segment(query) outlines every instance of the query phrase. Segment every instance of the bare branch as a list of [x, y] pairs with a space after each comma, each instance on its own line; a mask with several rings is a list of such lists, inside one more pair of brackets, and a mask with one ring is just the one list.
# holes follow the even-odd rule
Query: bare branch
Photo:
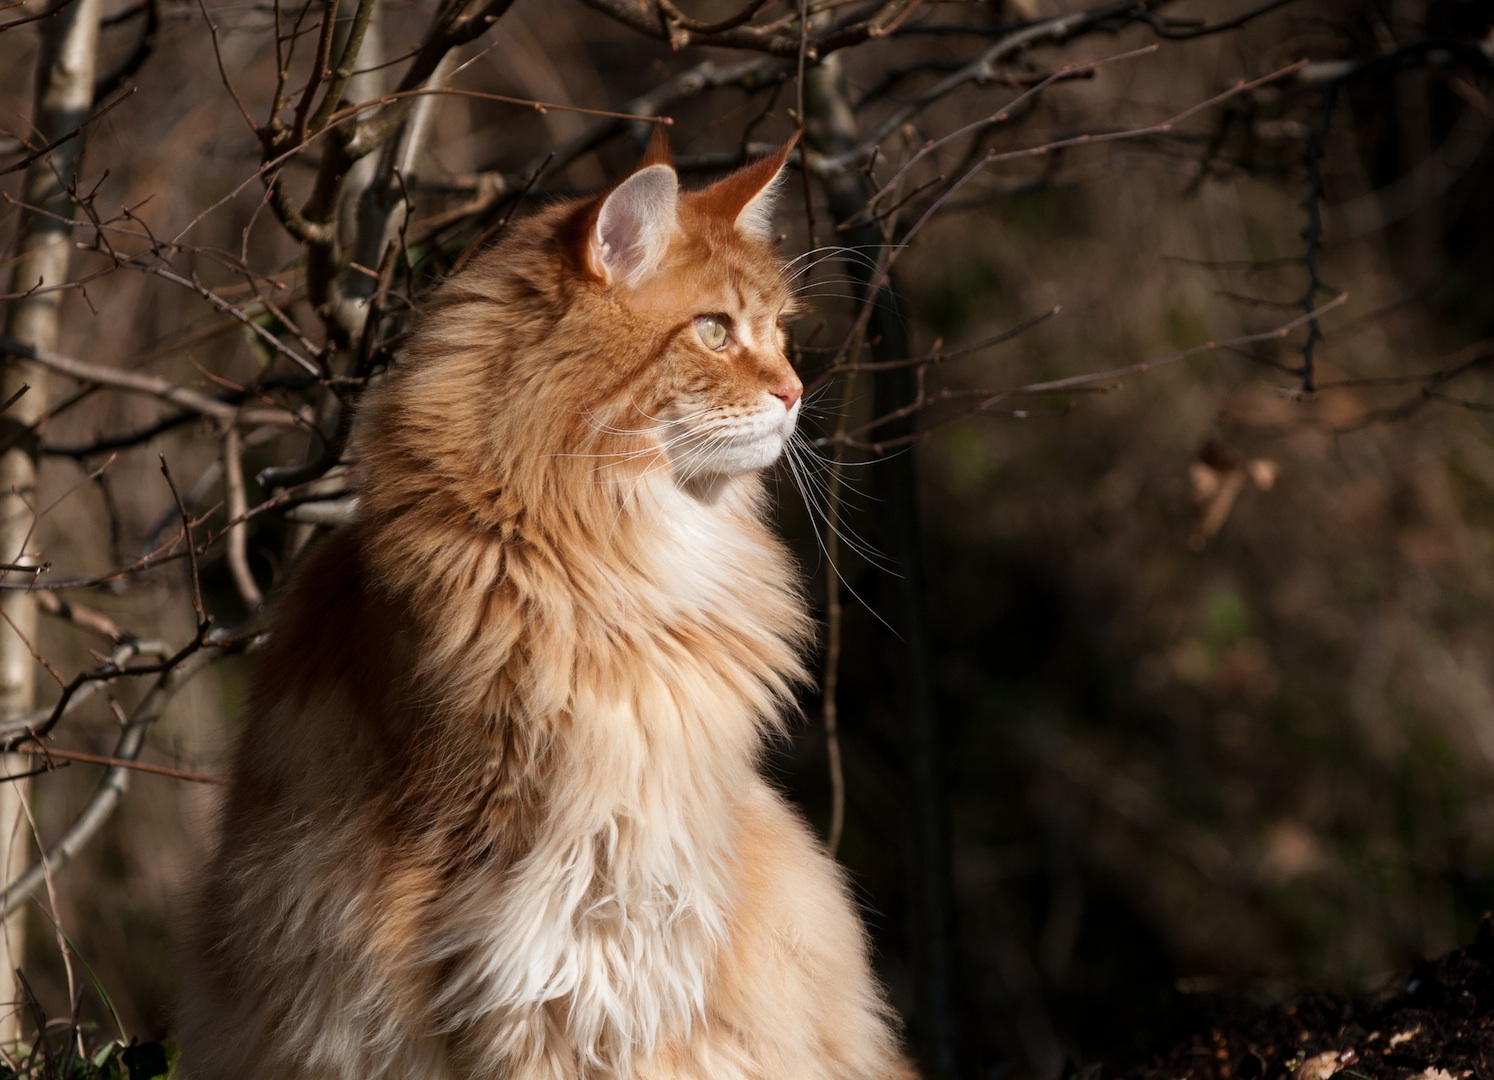
[[[934, 140], [928, 141], [903, 164], [877, 193], [869, 207], [894, 189], [911, 168], [937, 149], [959, 138], [1010, 119], [1013, 114], [1046, 89], [1058, 82], [1091, 75], [1103, 67], [1113, 63], [1154, 54], [1159, 46], [1150, 46], [1083, 63], [1065, 64], [987, 117], [956, 129]], [[863, 143], [866, 148], [878, 145], [905, 123], [907, 119], [890, 126], [885, 123], [877, 129], [877, 133]], [[818, 167], [832, 167], [833, 162], [823, 162]]]
[[233, 405], [172, 382], [166, 378], [98, 365], [68, 357], [54, 350], [32, 346], [0, 336], [0, 353], [21, 356], [49, 369], [79, 380], [130, 392], [153, 396], [203, 416], [228, 424], [241, 423], [258, 425], [301, 426], [306, 420], [290, 409], [247, 408]]
[[54, 758], [69, 762], [80, 762], [120, 768], [191, 782], [225, 786], [229, 781], [221, 777], [183, 770], [156, 764], [74, 750], [64, 750], [50, 745], [42, 746], [23, 745], [16, 748], [15, 752], [42, 757], [47, 759]]
[[[432, 86], [386, 93], [377, 98], [351, 105], [332, 114], [329, 118], [329, 123], [341, 122], [366, 111], [392, 103], [422, 96], [443, 95], [508, 104], [532, 109], [541, 113], [553, 110], [624, 121], [668, 126], [674, 123], [671, 117], [614, 111], [540, 101], [453, 87]], [[363, 144], [355, 141], [354, 150], [361, 149]]]
[[67, 716], [100, 691], [112, 680], [122, 675], [143, 673], [129, 664], [140, 656], [153, 656], [163, 661], [169, 660], [174, 650], [162, 642], [130, 638], [119, 643], [107, 660], [93, 668], [79, 673], [63, 684], [58, 700], [27, 715], [0, 721], [0, 734], [4, 735], [5, 750], [10, 753], [22, 741], [46, 736]]
[[990, 164], [1046, 155], [1070, 147], [1094, 145], [1170, 133], [1182, 122], [1227, 100], [1264, 85], [1281, 80], [1301, 70], [1306, 61], [1299, 61], [1255, 79], [1238, 79], [1228, 88], [1175, 114], [1167, 119], [1154, 124], [1112, 132], [1089, 133], [1051, 141], [1042, 145], [1004, 152], [988, 151], [977, 164], [946, 189], [905, 234], [905, 241], [920, 230], [954, 194]]
[[43, 158], [54, 150], [80, 136], [86, 127], [100, 119], [126, 100], [134, 93], [133, 88], [130, 93], [122, 95], [107, 104], [83, 120], [70, 130], [54, 139], [15, 162], [0, 169], [0, 176], [22, 170]]
[[[1293, 331], [1346, 302], [1349, 294], [1343, 293], [1313, 310], [1270, 330], [1223, 340], [1213, 340], [1157, 358], [1105, 371], [1088, 373], [1000, 390], [947, 391], [927, 395], [920, 384], [918, 397], [901, 409], [878, 417], [841, 437], [829, 436], [816, 440], [815, 445], [822, 446], [837, 442], [878, 454], [917, 442], [934, 430], [971, 415], [987, 411], [1013, 397], [1038, 395], [1085, 388], [1144, 373], [1197, 355], [1242, 347], [1251, 344], [1284, 339]], [[979, 403], [916, 432], [883, 440], [866, 440], [864, 436], [884, 425], [911, 416], [935, 404], [967, 397], [980, 397]]]
[[[43, 886], [46, 873], [55, 872], [73, 859], [110, 817], [128, 788], [130, 768], [120, 764], [111, 767], [84, 808], [37, 864], [8, 886], [0, 896], [0, 915], [8, 914]], [[121, 761], [134, 761], [143, 748], [146, 735], [179, 689], [221, 653], [199, 648], [163, 672], [136, 708], [123, 729], [110, 756]]]
[[[440, 7], [432, 28], [395, 89], [396, 93], [414, 90], [425, 85], [451, 50], [480, 36], [493, 26], [512, 5], [513, 0], [487, 0], [476, 12], [455, 18], [444, 24]], [[378, 148], [404, 124], [408, 102], [397, 98], [370, 118], [366, 118], [347, 140], [347, 154], [355, 159]]]
[[[198, 5], [208, 28], [215, 59], [221, 80], [251, 132], [258, 133], [258, 128], [228, 75], [222, 52], [217, 23], [213, 20], [207, 9], [205, 0], [198, 0]], [[151, 0], [151, 8], [154, 12], [154, 5], [160, 0]]]
[[223, 471], [228, 516], [237, 522], [226, 529], [228, 549], [227, 557], [232, 577], [243, 601], [251, 613], [263, 605], [264, 598], [254, 579], [248, 563], [247, 546], [247, 507], [242, 470], [242, 450], [238, 427], [230, 425], [223, 435]]
[[[794, 58], [800, 52], [802, 35], [798, 17], [758, 27], [728, 19], [728, 25], [696, 30], [672, 19], [659, 0], [636, 3], [632, 0], [581, 0], [589, 7], [638, 32], [668, 43], [677, 50], [690, 45], [735, 48], [761, 52], [783, 58]], [[807, 35], [806, 54], [812, 60], [818, 60], [837, 50], [890, 34], [898, 28], [908, 6], [905, 0], [893, 0], [863, 18], [860, 9]]]
[[160, 470], [172, 494], [182, 525], [191, 577], [193, 610], [197, 617], [199, 639], [209, 627], [211, 619], [205, 610], [202, 599], [200, 577], [196, 547], [193, 541], [191, 531], [194, 524], [172, 478], [164, 455], [159, 455]]
[[43, 613], [70, 623], [90, 632], [100, 635], [116, 645], [136, 640], [134, 635], [120, 627], [117, 622], [105, 614], [64, 599], [53, 592], [39, 591], [35, 593], [37, 606]]
[[335, 33], [339, 0], [324, 0], [324, 5], [316, 54], [307, 83], [303, 90], [295, 111], [293, 125], [289, 137], [291, 147], [298, 147], [306, 142], [308, 136], [317, 130], [310, 125], [311, 108], [322, 80], [327, 75]]
[[33, 15], [20, 17], [0, 24], [0, 33], [15, 27], [51, 18], [66, 8], [76, 0], [57, 0], [52, 5], [40, 12]]
[[813, 392], [838, 374], [854, 371], [866, 371], [870, 372], [936, 365], [966, 355], [1006, 343], [1061, 312], [1061, 304], [1026, 319], [1007, 330], [961, 347], [947, 350], [937, 346], [922, 356], [884, 361], [871, 361], [849, 360], [832, 366], [813, 378], [806, 386], [806, 394]]
[[189, 279], [165, 267], [144, 265], [132, 260], [120, 264], [127, 268], [138, 269], [151, 273], [196, 292], [220, 311], [233, 317], [263, 341], [275, 352], [286, 357], [313, 375], [325, 374], [318, 366], [292, 349], [239, 308], [225, 300], [193, 278]]
[[659, 6], [669, 24], [697, 34], [706, 35], [718, 34], [749, 22], [755, 14], [773, 0], [752, 0], [736, 14], [714, 23], [706, 23], [686, 16], [669, 0], [659, 0]]
[[[337, 67], [331, 72], [332, 80], [328, 85], [322, 99], [310, 121], [310, 130], [315, 131], [324, 126], [333, 114], [354, 74], [357, 60], [378, 0], [359, 0], [352, 24], [342, 48]], [[338, 0], [328, 0], [330, 15]]]

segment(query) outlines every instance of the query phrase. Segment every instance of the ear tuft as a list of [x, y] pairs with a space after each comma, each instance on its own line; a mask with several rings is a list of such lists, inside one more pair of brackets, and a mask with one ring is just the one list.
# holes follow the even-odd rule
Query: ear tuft
[[638, 168], [656, 164], [662, 164], [674, 167], [674, 161], [668, 135], [668, 129], [662, 124], [656, 124], [644, 156], [640, 162]]
[[746, 238], [762, 242], [770, 242], [775, 238], [772, 217], [783, 175], [784, 166], [797, 138], [792, 137], [776, 151], [751, 163], [710, 186], [702, 194], [714, 211], [732, 221], [737, 231]]
[[736, 218], [735, 225], [738, 231], [746, 237], [764, 242], [772, 242], [776, 235], [773, 223], [773, 214], [783, 182], [784, 174], [781, 166], [760, 190], [744, 206]]
[[679, 180], [669, 164], [657, 163], [640, 168], [609, 193], [600, 206], [588, 245], [588, 258], [592, 271], [606, 283], [637, 286], [657, 268], [666, 251], [676, 224]]

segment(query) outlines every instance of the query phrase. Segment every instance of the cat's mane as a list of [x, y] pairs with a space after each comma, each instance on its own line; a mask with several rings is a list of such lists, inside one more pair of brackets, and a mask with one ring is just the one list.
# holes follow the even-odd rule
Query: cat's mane
[[[637, 316], [590, 282], [553, 236], [574, 231], [579, 208], [562, 204], [514, 225], [513, 238], [440, 294], [393, 377], [365, 405], [360, 441], [368, 551], [382, 578], [412, 597], [472, 596], [492, 586], [559, 623], [633, 639], [659, 633], [658, 625], [639, 635], [640, 622], [683, 623], [731, 642], [748, 678], [780, 698], [802, 673], [794, 654], [807, 635], [796, 567], [763, 521], [763, 480], [756, 472], [729, 477], [704, 494], [683, 490], [653, 439], [650, 405], [635, 389], [661, 343], [657, 328], [639, 329]], [[450, 669], [457, 654], [480, 635], [490, 612], [445, 604], [433, 614], [442, 642], [430, 655]], [[716, 253], [734, 246], [742, 260], [769, 258], [715, 223], [702, 224]], [[598, 340], [606, 341], [607, 366], [573, 364], [596, 350]], [[763, 697], [763, 712], [776, 715], [778, 703]], [[555, 378], [570, 363], [573, 377]]]

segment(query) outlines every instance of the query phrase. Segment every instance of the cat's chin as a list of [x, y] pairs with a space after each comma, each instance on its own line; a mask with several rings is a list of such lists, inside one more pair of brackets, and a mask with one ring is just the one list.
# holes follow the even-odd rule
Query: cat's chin
[[693, 491], [702, 486], [713, 490], [733, 478], [758, 472], [775, 464], [783, 455], [795, 429], [798, 417], [797, 403], [785, 413], [776, 402], [744, 418], [737, 418], [729, 427], [722, 425], [713, 432], [681, 425], [663, 442], [673, 475], [682, 488]]
[[775, 432], [738, 446], [730, 446], [718, 451], [718, 460], [713, 463], [719, 472], [729, 475], [740, 475], [759, 471], [772, 465], [783, 455], [787, 440], [783, 435]]
[[737, 479], [754, 475], [776, 463], [783, 454], [787, 443], [786, 435], [775, 432], [747, 442], [714, 448], [707, 461], [697, 454], [694, 458], [671, 462], [671, 472], [675, 482], [680, 488], [705, 501], [714, 501]]

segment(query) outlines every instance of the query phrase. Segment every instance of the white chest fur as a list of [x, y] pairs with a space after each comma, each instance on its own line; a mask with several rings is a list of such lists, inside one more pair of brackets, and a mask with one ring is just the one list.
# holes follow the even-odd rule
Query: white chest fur
[[[708, 759], [724, 748], [698, 728], [707, 714], [684, 715], [677, 688], [652, 673], [634, 681], [626, 702], [579, 702], [572, 740], [552, 795], [552, 806], [533, 847], [516, 865], [491, 875], [473, 874], [450, 899], [439, 958], [450, 973], [435, 1005], [446, 1023], [479, 1029], [495, 1062], [526, 1062], [559, 1076], [593, 1073], [626, 1079], [636, 1056], [648, 1057], [663, 1038], [686, 1029], [699, 1017], [716, 951], [724, 940], [734, 890], [730, 853], [730, 767]], [[570, 1058], [545, 1069], [539, 1059], [554, 1055]]]
[[633, 1063], [699, 1019], [716, 954], [725, 940], [736, 887], [732, 852], [735, 802], [757, 783], [753, 762], [774, 693], [734, 650], [698, 628], [735, 617], [737, 631], [752, 605], [735, 591], [766, 576], [742, 571], [773, 556], [755, 548], [735, 512], [679, 499], [664, 506], [654, 546], [659, 570], [626, 597], [613, 596], [594, 610], [626, 610], [629, 626], [576, 619], [578, 644], [568, 671], [544, 682], [567, 685], [566, 701], [546, 701], [561, 713], [543, 787], [547, 810], [528, 853], [511, 867], [466, 876], [444, 903], [443, 933], [436, 957], [447, 974], [435, 1005], [445, 1024], [478, 1032], [494, 1063], [526, 1064], [540, 1075], [629, 1077]]

